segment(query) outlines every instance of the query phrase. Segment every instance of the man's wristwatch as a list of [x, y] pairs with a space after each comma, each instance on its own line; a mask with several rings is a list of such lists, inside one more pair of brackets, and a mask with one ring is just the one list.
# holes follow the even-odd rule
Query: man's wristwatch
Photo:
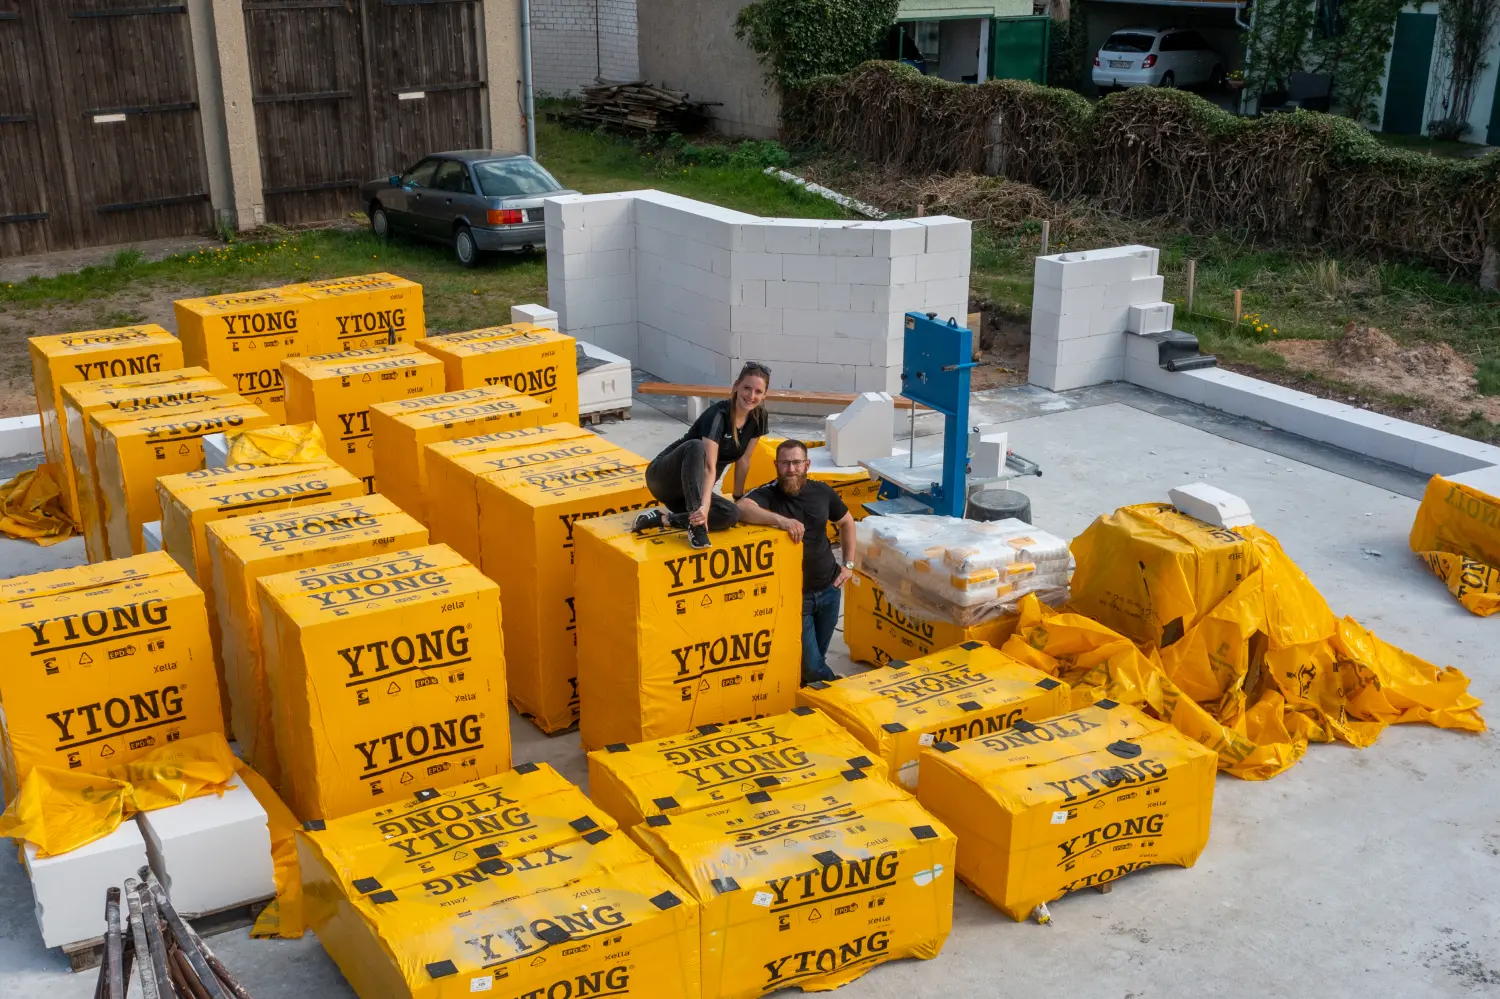
[[853, 571], [855, 568], [855, 563], [851, 560], [845, 560], [843, 563], [843, 567], [847, 570]]

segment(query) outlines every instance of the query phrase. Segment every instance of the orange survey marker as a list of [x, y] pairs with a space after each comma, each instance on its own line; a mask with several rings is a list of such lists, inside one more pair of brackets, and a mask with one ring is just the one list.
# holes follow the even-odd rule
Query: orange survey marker
[[63, 385], [151, 373], [183, 367], [183, 348], [177, 338], [153, 323], [138, 326], [32, 337], [29, 342], [33, 381], [47, 459], [59, 472], [64, 510], [77, 522], [79, 511], [72, 454], [64, 414]]
[[801, 551], [783, 530], [743, 525], [715, 534], [712, 549], [693, 549], [682, 529], [632, 533], [633, 513], [580, 522], [574, 529], [579, 680], [582, 742], [589, 751], [614, 743], [632, 743], [682, 733], [704, 724], [722, 724], [781, 713], [791, 708], [800, 677], [802, 604]]
[[314, 503], [206, 523], [206, 538], [221, 639], [220, 646], [234, 732], [242, 752], [272, 785], [280, 784], [280, 765], [276, 755], [271, 703], [264, 672], [260, 612], [255, 580], [268, 575], [427, 545], [428, 531], [379, 494]]
[[1034, 721], [1063, 713], [1072, 705], [1069, 686], [983, 643], [969, 642], [907, 662], [892, 661], [888, 669], [874, 670], [829, 682], [815, 681], [798, 691], [798, 702], [819, 709], [844, 726], [886, 764], [893, 778], [909, 788], [916, 788], [921, 748], [942, 741], [956, 743], [1006, 729], [1023, 720]]
[[576, 342], [574, 338], [556, 331], [526, 323], [430, 337], [419, 341], [416, 345], [444, 361], [448, 390], [494, 385], [505, 386], [550, 406], [547, 421], [577, 423], [579, 416], [577, 377]]
[[174, 309], [187, 363], [206, 368], [234, 390], [272, 415], [274, 423], [286, 423], [284, 386], [280, 363], [284, 358], [326, 353], [339, 349], [339, 343], [330, 333], [312, 328], [319, 304], [294, 290], [273, 289], [175, 301]]
[[540, 426], [548, 411], [546, 405], [500, 385], [461, 390], [371, 405], [369, 418], [374, 448], [375, 473], [381, 491], [422, 523], [429, 521], [426, 445], [450, 440]]
[[160, 372], [65, 385], [62, 391], [66, 434], [76, 478], [79, 520], [90, 562], [108, 559], [95, 454], [97, 430], [92, 424], [99, 414], [138, 414], [199, 405], [213, 398], [231, 394], [225, 385], [202, 368], [189, 367]]
[[757, 792], [728, 804], [674, 816], [659, 816], [630, 831], [701, 904], [703, 999], [752, 999], [791, 985], [810, 991], [830, 990], [854, 980], [885, 961], [911, 957], [930, 959], [938, 955], [952, 926], [955, 836], [915, 801], [885, 781], [852, 770], [842, 779], [811, 786]]
[[783, 714], [730, 725], [705, 725], [681, 735], [632, 745], [614, 744], [588, 754], [590, 795], [627, 830], [657, 815], [678, 814], [742, 798], [748, 794], [784, 786], [812, 784], [843, 777], [847, 770], [861, 770], [883, 779], [888, 773], [884, 764], [867, 756], [864, 747], [850, 734], [816, 709], [801, 706]]
[[[494, 471], [478, 476], [480, 565], [486, 575], [507, 581], [502, 588], [510, 697], [544, 732], [557, 733], [577, 722], [579, 715], [577, 676], [574, 548], [578, 524], [592, 519], [656, 505], [642, 477], [647, 459], [611, 445], [585, 457]], [[517, 449], [490, 457], [491, 464], [525, 459], [528, 449]]]
[[90, 566], [80, 566], [0, 581], [0, 652], [7, 667], [0, 671], [0, 689], [4, 790], [9, 800], [26, 774], [38, 766], [98, 773], [139, 758], [171, 741], [223, 730], [202, 592], [167, 554], [152, 553]]
[[1171, 727], [1127, 705], [1104, 699], [1080, 710], [961, 743], [937, 742], [921, 754], [920, 802], [959, 835], [958, 874], [974, 890], [1017, 920], [1024, 920], [1035, 907], [1078, 888], [1102, 885], [1142, 867], [1164, 864], [1192, 867], [1208, 840], [1217, 763], [1216, 755]]
[[281, 291], [298, 294], [311, 301], [309, 326], [322, 338], [332, 338], [334, 350], [354, 350], [392, 343], [406, 343], [426, 335], [422, 285], [390, 273], [375, 273], [300, 283], [283, 287]]
[[259, 583], [266, 674], [271, 691], [277, 755], [282, 765], [282, 795], [301, 820], [337, 818], [403, 796], [412, 786], [442, 788], [499, 773], [509, 768], [510, 746], [498, 586], [450, 549], [438, 544], [261, 578]]
[[286, 412], [289, 423], [316, 422], [326, 438], [329, 456], [365, 482], [368, 493], [376, 490], [375, 467], [370, 409], [375, 403], [414, 399], [440, 391], [443, 386], [443, 366], [438, 360], [406, 343], [371, 347], [339, 353], [290, 358], [281, 364], [286, 387]]
[[142, 525], [162, 518], [156, 485], [157, 479], [203, 467], [202, 437], [216, 433], [229, 433], [271, 425], [274, 419], [267, 412], [237, 395], [211, 397], [199, 404], [139, 413], [94, 414], [98, 433], [95, 452], [99, 494], [102, 498], [102, 516], [109, 555], [116, 558], [143, 551]]
[[426, 446], [428, 506], [434, 542], [449, 544], [477, 564], [480, 558], [478, 479], [481, 474], [553, 463], [567, 459], [586, 460], [589, 455], [619, 452], [620, 448], [573, 424], [549, 424], [539, 427], [489, 433], [472, 438], [462, 438]]
[[924, 618], [895, 607], [887, 597], [883, 588], [872, 578], [857, 569], [845, 586], [843, 634], [852, 660], [882, 667], [893, 660], [908, 661], [964, 642], [981, 641], [999, 648], [1015, 630], [1017, 619], [1015, 614], [1004, 614], [976, 624], [964, 625], [936, 618]]

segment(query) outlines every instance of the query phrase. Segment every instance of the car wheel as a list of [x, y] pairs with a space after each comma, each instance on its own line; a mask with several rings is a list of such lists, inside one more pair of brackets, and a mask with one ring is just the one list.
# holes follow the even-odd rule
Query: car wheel
[[466, 225], [461, 225], [456, 231], [454, 237], [454, 252], [459, 263], [466, 267], [473, 267], [478, 264], [480, 255], [475, 239], [470, 228]]
[[389, 239], [391, 233], [390, 220], [386, 210], [381, 206], [377, 204], [371, 208], [369, 217], [371, 229], [376, 238], [383, 241]]
[[1163, 88], [1175, 88], [1175, 74], [1171, 71], [1167, 71], [1162, 77], [1159, 86]]
[[1210, 90], [1218, 90], [1223, 89], [1226, 83], [1226, 70], [1222, 64], [1215, 64], [1210, 74], [1208, 84]]

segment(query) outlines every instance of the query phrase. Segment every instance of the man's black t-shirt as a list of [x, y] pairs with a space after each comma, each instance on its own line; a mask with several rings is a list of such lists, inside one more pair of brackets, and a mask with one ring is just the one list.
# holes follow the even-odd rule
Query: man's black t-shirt
[[752, 411], [739, 431], [737, 442], [732, 429], [731, 400], [725, 399], [713, 403], [696, 419], [687, 432], [673, 447], [689, 440], [700, 439], [718, 443], [716, 477], [721, 476], [726, 468], [754, 446], [756, 438], [764, 435], [767, 429], [764, 411]]
[[781, 516], [800, 521], [806, 527], [803, 539], [803, 588], [805, 593], [819, 592], [831, 586], [839, 572], [827, 533], [828, 524], [842, 519], [849, 511], [834, 489], [821, 481], [806, 480], [798, 496], [786, 495], [774, 481], [749, 492], [747, 497], [761, 507]]

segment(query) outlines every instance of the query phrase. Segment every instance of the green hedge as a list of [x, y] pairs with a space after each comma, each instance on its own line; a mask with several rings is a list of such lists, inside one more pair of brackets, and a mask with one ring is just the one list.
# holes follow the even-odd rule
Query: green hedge
[[1500, 245], [1500, 154], [1469, 160], [1442, 159], [1384, 146], [1352, 120], [1304, 110], [1252, 119], [1235, 116], [1189, 92], [1141, 87], [1091, 103], [1076, 93], [1008, 79], [967, 86], [945, 82], [892, 62], [870, 62], [845, 75], [821, 77], [783, 98], [783, 114], [788, 140], [913, 174], [982, 173], [991, 120], [999, 115], [999, 173], [1009, 179], [1036, 185], [1058, 198], [1085, 198], [1114, 211], [1137, 216], [1166, 215], [1201, 230], [1219, 228], [1301, 245], [1397, 254], [1478, 271], [1486, 242]]

